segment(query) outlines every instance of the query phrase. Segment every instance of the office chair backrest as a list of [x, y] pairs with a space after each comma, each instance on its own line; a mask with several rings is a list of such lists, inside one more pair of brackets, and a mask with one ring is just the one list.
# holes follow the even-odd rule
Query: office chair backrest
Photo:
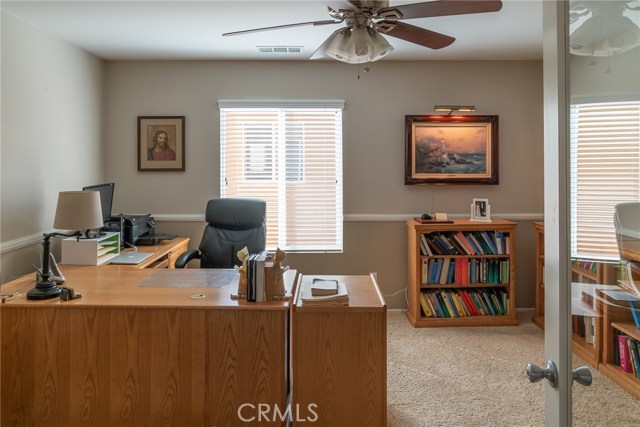
[[[628, 259], [630, 254], [634, 254], [630, 258], [636, 261], [640, 261], [635, 255], [640, 253], [640, 202], [629, 202], [627, 203], [621, 203], [615, 206], [614, 223], [619, 251], [622, 259]], [[623, 257], [623, 250], [625, 255]]]
[[205, 218], [207, 223], [199, 249], [201, 253], [200, 268], [231, 268], [235, 265], [242, 265], [237, 256], [237, 252], [246, 246], [250, 253], [256, 253], [265, 249], [266, 243], [266, 201], [257, 199], [211, 199], [207, 204]]

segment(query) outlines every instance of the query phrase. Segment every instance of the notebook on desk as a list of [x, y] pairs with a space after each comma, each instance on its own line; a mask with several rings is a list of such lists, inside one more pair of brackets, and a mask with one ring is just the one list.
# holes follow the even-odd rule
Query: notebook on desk
[[133, 265], [138, 264], [150, 257], [154, 253], [144, 252], [124, 252], [115, 257], [111, 259], [108, 263], [113, 264], [118, 264]]

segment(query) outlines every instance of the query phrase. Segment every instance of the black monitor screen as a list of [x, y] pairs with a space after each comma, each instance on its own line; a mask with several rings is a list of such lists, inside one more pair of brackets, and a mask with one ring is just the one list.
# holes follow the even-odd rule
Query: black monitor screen
[[111, 218], [111, 214], [113, 198], [114, 189], [115, 183], [107, 183], [103, 184], [88, 186], [84, 187], [83, 190], [99, 191], [101, 203], [103, 222], [108, 222]]

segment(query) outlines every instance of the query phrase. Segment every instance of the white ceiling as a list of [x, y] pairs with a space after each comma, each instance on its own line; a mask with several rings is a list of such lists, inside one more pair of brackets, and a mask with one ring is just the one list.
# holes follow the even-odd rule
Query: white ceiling
[[[305, 26], [222, 38], [221, 33], [254, 28], [329, 19], [326, 5], [320, 1], [220, 1], [216, 0], [186, 1], [96, 1], [86, 0], [64, 1], [4, 1], [0, 3], [2, 10], [104, 59], [111, 60], [188, 60], [262, 60], [307, 60], [332, 32], [344, 25]], [[493, 13], [413, 19], [404, 22], [455, 37], [456, 41], [451, 46], [436, 51], [392, 37], [386, 37], [395, 49], [384, 61], [393, 60], [526, 60], [542, 58], [542, 0], [503, 0], [503, 10]], [[256, 46], [302, 46], [302, 54], [275, 54], [259, 53]], [[416, 3], [421, 0], [405, 1], [390, 0], [390, 5]]]

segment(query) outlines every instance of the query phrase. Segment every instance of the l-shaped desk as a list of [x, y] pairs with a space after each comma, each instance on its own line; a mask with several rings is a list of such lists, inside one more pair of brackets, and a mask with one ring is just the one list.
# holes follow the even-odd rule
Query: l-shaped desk
[[[209, 283], [209, 287], [193, 286], [194, 278], [206, 282], [203, 270], [174, 270], [108, 265], [104, 266], [61, 266], [67, 284], [83, 294], [81, 298], [64, 302], [59, 300], [27, 301], [23, 295], [35, 282], [35, 275], [26, 276], [2, 285], [2, 293], [24, 292], [0, 306], [1, 349], [0, 414], [3, 426], [203, 426], [281, 426], [287, 408], [295, 408], [294, 402], [288, 402], [290, 364], [304, 371], [304, 360], [296, 357], [305, 351], [292, 352], [294, 360], [290, 362], [289, 331], [300, 334], [304, 326], [310, 332], [296, 338], [308, 348], [313, 328], [336, 327], [337, 318], [329, 312], [314, 325], [300, 319], [300, 327], [290, 329], [290, 322], [296, 322], [289, 300], [254, 303], [231, 298], [237, 289], [237, 277], [230, 283]], [[353, 407], [353, 411], [371, 411], [371, 402], [379, 406], [374, 425], [384, 426], [386, 421], [386, 307], [372, 275], [371, 291], [376, 295], [371, 308], [377, 315], [373, 340], [353, 339], [369, 346], [375, 341], [376, 354], [368, 354], [367, 370], [375, 376], [376, 399], [367, 398], [367, 408]], [[338, 426], [335, 409], [345, 410], [331, 402], [341, 402], [346, 393], [352, 401], [354, 394], [341, 381], [331, 397], [318, 390], [318, 420], [308, 417], [293, 425]], [[344, 350], [343, 368], [327, 366], [326, 375], [337, 374], [357, 363], [362, 353], [332, 346], [331, 360], [339, 356], [335, 351]], [[349, 333], [366, 333], [371, 313], [358, 320], [353, 316], [364, 311], [358, 306], [345, 320], [350, 322]], [[285, 272], [285, 286], [289, 293], [294, 292], [299, 281], [295, 269]], [[354, 281], [354, 289], [363, 287], [360, 280], [368, 276], [343, 276], [348, 283]], [[299, 386], [306, 406], [313, 401], [309, 389]], [[343, 307], [334, 314], [349, 312]]]

